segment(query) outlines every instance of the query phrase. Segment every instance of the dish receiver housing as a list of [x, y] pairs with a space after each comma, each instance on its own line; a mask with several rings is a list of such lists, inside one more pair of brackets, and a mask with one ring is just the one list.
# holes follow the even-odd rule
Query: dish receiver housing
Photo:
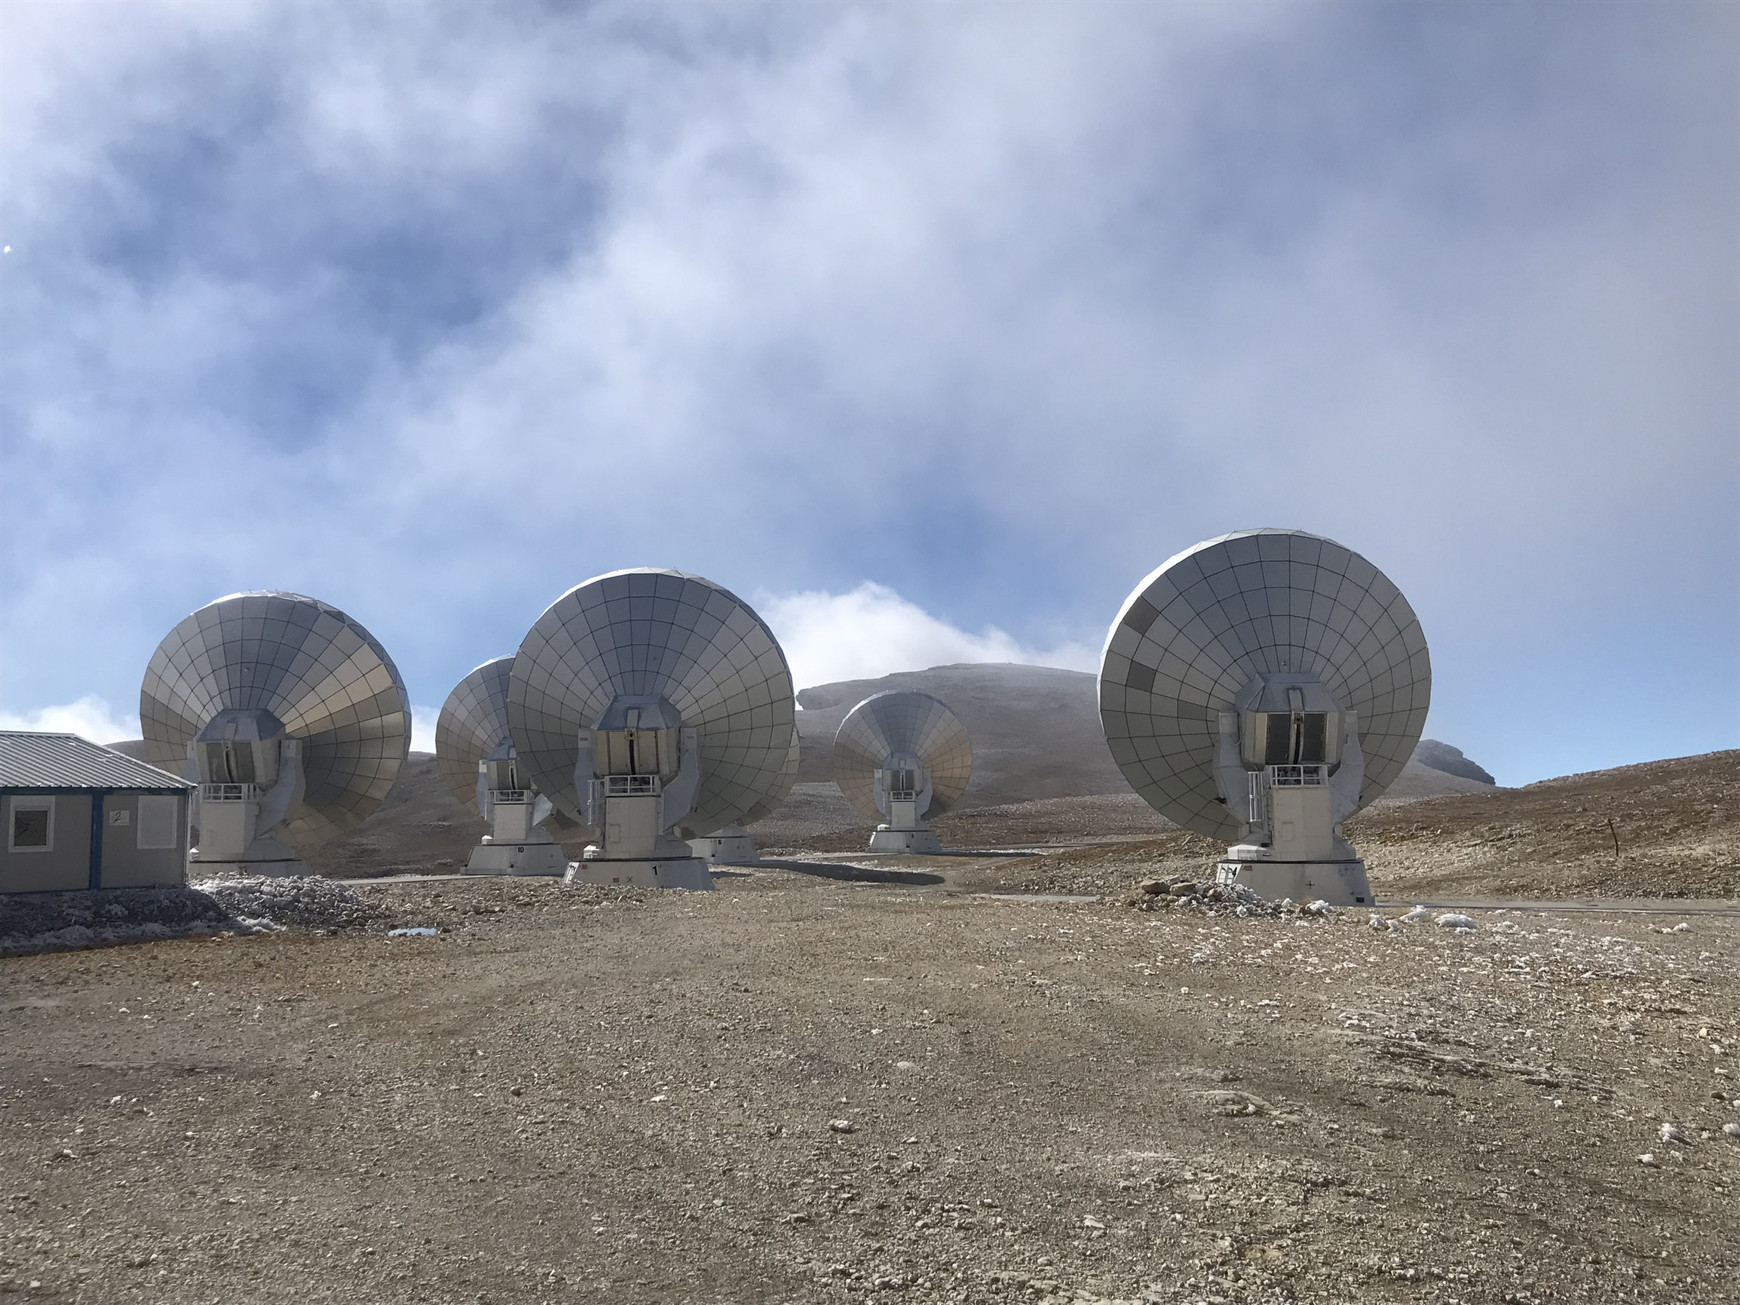
[[[1279, 880], [1282, 873], [1296, 880], [1299, 865], [1319, 863], [1346, 883], [1349, 897], [1370, 901], [1362, 864], [1341, 834], [1341, 822], [1358, 809], [1364, 769], [1355, 712], [1342, 710], [1314, 674], [1278, 672], [1256, 677], [1235, 699], [1235, 709], [1218, 712], [1216, 778], [1221, 798], [1241, 822], [1240, 836], [1222, 864], [1222, 876], [1254, 884], [1254, 879]], [[1286, 871], [1264, 875], [1257, 867], [1260, 862], [1287, 866]]]
[[471, 854], [467, 868], [469, 873], [504, 873], [516, 875], [564, 874], [568, 863], [565, 853], [544, 825], [554, 817], [553, 805], [521, 773], [513, 743], [504, 741], [477, 765], [476, 799], [479, 812], [491, 827]]
[[[871, 850], [881, 850], [876, 841], [900, 843], [899, 847], [885, 850], [919, 851], [913, 840], [936, 844], [926, 850], [941, 850], [936, 835], [924, 823], [923, 818], [932, 805], [933, 785], [930, 769], [916, 756], [909, 753], [891, 753], [875, 771], [873, 781], [873, 799], [877, 808], [888, 820], [872, 837]], [[930, 838], [920, 840], [919, 835], [928, 833]]]
[[490, 660], [473, 669], [452, 689], [437, 718], [436, 760], [441, 779], [457, 802], [474, 811], [489, 827], [471, 853], [465, 870], [471, 874], [562, 875], [567, 871], [568, 857], [554, 835], [565, 828], [548, 797], [539, 790], [519, 757], [507, 722], [506, 701], [513, 656]]
[[580, 731], [574, 781], [576, 793], [586, 794], [585, 818], [599, 833], [599, 839], [582, 853], [586, 861], [640, 861], [691, 857], [687, 842], [668, 832], [690, 812], [700, 780], [698, 730], [684, 724], [680, 712], [665, 698], [654, 695], [618, 695], [591, 729]]
[[302, 801], [305, 789], [300, 740], [288, 735], [281, 720], [263, 708], [221, 710], [204, 725], [188, 745], [188, 774], [198, 782], [199, 861], [247, 864], [254, 873], [286, 872], [292, 866], [302, 869], [295, 853], [272, 834]]

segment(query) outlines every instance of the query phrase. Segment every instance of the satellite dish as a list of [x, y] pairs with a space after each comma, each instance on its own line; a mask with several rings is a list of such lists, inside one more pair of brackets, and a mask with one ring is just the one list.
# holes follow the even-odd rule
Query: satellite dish
[[931, 695], [911, 690], [877, 693], [857, 704], [843, 719], [833, 743], [833, 770], [839, 789], [856, 808], [871, 818], [885, 818], [871, 837], [870, 852], [938, 853], [941, 842], [924, 820], [948, 811], [965, 791], [972, 769], [972, 748], [960, 720], [948, 706]]
[[600, 576], [562, 595], [534, 624], [513, 660], [507, 718], [522, 772], [570, 819], [595, 826], [600, 836], [570, 873], [581, 881], [673, 887], [711, 888], [705, 864], [682, 839], [737, 822], [776, 788], [789, 756], [796, 711], [790, 673], [775, 637], [755, 612], [729, 591], [700, 577], [671, 570], [635, 569]]
[[794, 723], [786, 761], [772, 787], [756, 804], [730, 824], [708, 835], [688, 838], [691, 851], [711, 864], [743, 865], [759, 863], [761, 858], [753, 839], [744, 828], [768, 815], [785, 801], [795, 784], [800, 762], [800, 744], [799, 733]]
[[140, 717], [149, 761], [200, 783], [196, 817], [200, 843], [189, 855], [206, 869], [227, 868], [253, 874], [307, 874], [301, 857], [334, 836], [354, 829], [375, 811], [390, 790], [408, 754], [411, 724], [408, 696], [395, 665], [370, 633], [342, 611], [314, 599], [280, 592], [249, 592], [220, 599], [185, 618], [164, 638], [149, 662], [141, 688]]
[[1340, 544], [1305, 532], [1269, 529], [1231, 533], [1186, 549], [1150, 574], [1127, 599], [1108, 635], [1099, 682], [1100, 715], [1110, 751], [1133, 788], [1163, 816], [1195, 832], [1234, 844], [1218, 870], [1223, 882], [1244, 882], [1266, 897], [1317, 898], [1348, 905], [1372, 901], [1363, 863], [1340, 835], [1341, 822], [1378, 797], [1401, 772], [1423, 731], [1430, 697], [1430, 663], [1423, 631], [1406, 598], [1373, 564]]
[[555, 814], [552, 804], [519, 771], [517, 756], [507, 724], [507, 699], [513, 656], [488, 661], [467, 674], [451, 692], [441, 710], [436, 731], [437, 765], [444, 783], [456, 799], [490, 824], [490, 830], [473, 850], [466, 869], [470, 874], [563, 875], [568, 865], [566, 854], [545, 827]]

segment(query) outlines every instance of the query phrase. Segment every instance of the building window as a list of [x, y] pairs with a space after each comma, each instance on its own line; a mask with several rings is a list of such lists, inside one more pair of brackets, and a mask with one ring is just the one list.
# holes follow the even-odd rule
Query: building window
[[49, 797], [13, 797], [10, 801], [8, 825], [8, 852], [48, 852], [53, 850], [53, 817], [55, 798]]
[[142, 795], [137, 799], [138, 817], [136, 844], [139, 849], [171, 849], [179, 846], [178, 818], [180, 799], [174, 796], [158, 796]]

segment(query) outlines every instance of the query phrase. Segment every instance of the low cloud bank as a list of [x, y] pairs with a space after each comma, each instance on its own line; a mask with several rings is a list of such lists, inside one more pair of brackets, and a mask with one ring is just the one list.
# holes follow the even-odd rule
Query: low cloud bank
[[798, 688], [844, 680], [873, 678], [892, 673], [955, 663], [1010, 662], [1088, 671], [1098, 670], [1099, 650], [1082, 643], [1065, 643], [1046, 650], [1024, 645], [997, 627], [989, 626], [977, 633], [962, 630], [929, 613], [885, 585], [866, 581], [848, 592], [805, 591], [781, 595], [758, 593], [753, 603], [780, 640]]

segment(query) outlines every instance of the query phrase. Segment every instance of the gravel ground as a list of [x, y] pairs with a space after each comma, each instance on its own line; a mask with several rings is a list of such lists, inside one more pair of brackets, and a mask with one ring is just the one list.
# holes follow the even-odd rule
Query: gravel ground
[[[1468, 898], [1681, 897], [1703, 899], [1740, 897], [1740, 752], [1728, 751], [1557, 779], [1517, 789], [1397, 802], [1381, 800], [1346, 823], [1347, 835], [1368, 866], [1371, 884], [1380, 900], [1409, 901]], [[1097, 846], [1071, 848], [1043, 857], [991, 865], [977, 882], [984, 887], [1030, 892], [1124, 894], [1143, 879], [1204, 876], [1224, 854], [1224, 844], [1179, 829], [1154, 826], [1159, 819], [1133, 796], [1076, 800], [1088, 820], [1056, 800], [988, 808], [938, 821], [946, 845], [990, 847], [1066, 841], [1085, 827], [1098, 831]]]
[[0, 1293], [64, 1302], [403, 1302], [1724, 1301], [1740, 1298], [1740, 1093], [1735, 919], [1477, 912], [1473, 931], [1420, 922], [1372, 928], [1365, 913], [1272, 918], [1128, 904], [1011, 902], [960, 891], [997, 862], [911, 861], [903, 885], [852, 882], [850, 864], [798, 862], [723, 878], [715, 895], [567, 889], [547, 880], [472, 880], [368, 885], [357, 893], [382, 918], [439, 930], [431, 937], [296, 930], [13, 958], [0, 963]]

